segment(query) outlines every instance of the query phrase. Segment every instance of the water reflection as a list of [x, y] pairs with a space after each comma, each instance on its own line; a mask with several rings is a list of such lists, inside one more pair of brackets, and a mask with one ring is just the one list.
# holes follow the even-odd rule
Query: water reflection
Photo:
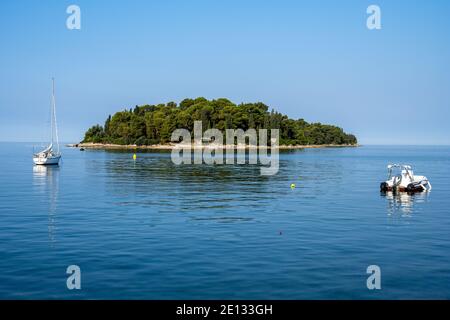
[[397, 192], [398, 193], [390, 192], [381, 193], [381, 195], [387, 199], [387, 209], [388, 215], [392, 216], [398, 214], [406, 217], [412, 215], [414, 211], [414, 207], [418, 204], [423, 203], [428, 201], [428, 192], [415, 193]]
[[[335, 194], [339, 197], [339, 189], [329, 190], [329, 185], [342, 185], [345, 173], [342, 163], [338, 161], [330, 163], [322, 160], [306, 161], [300, 157], [294, 157], [296, 152], [290, 152], [280, 158], [278, 174], [271, 176], [261, 176], [260, 171], [261, 164], [253, 165], [226, 164], [216, 165], [174, 165], [168, 152], [152, 152], [138, 153], [136, 162], [132, 160], [132, 152], [114, 152], [105, 151], [100, 159], [86, 161], [86, 168], [89, 176], [101, 176], [105, 192], [112, 197], [111, 202], [118, 211], [125, 212], [128, 206], [136, 215], [144, 211], [143, 219], [151, 224], [160, 223], [162, 219], [171, 219], [173, 213], [177, 213], [177, 217], [193, 223], [242, 223], [266, 221], [263, 217], [265, 213], [277, 212], [281, 206], [287, 207], [294, 215], [304, 203], [310, 203], [320, 195], [327, 194], [331, 197]], [[290, 183], [297, 183], [297, 188], [291, 190]]]
[[247, 213], [241, 213], [236, 216], [236, 211], [247, 212], [246, 208], [263, 209], [267, 206], [267, 202], [275, 197], [271, 189], [269, 182], [276, 178], [268, 176], [260, 176], [259, 165], [189, 165], [175, 166], [167, 155], [152, 154], [147, 156], [141, 155], [136, 162], [126, 159], [111, 158], [98, 165], [94, 168], [88, 165], [89, 170], [99, 170], [99, 166], [103, 168], [106, 176], [105, 187], [108, 193], [113, 195], [117, 205], [136, 206], [143, 207], [159, 213], [171, 213], [175, 210], [182, 213], [187, 213], [191, 219], [210, 217], [219, 221], [235, 222], [242, 221], [248, 218]]
[[33, 168], [33, 185], [38, 191], [42, 195], [42, 199], [48, 204], [48, 234], [51, 247], [55, 241], [55, 228], [56, 213], [58, 201], [59, 183], [59, 166], [52, 166], [35, 165]]

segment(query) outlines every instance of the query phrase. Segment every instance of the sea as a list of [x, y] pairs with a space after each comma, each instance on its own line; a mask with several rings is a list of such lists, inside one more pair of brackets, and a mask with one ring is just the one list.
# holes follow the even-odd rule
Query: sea
[[[34, 143], [0, 143], [0, 156], [3, 168], [0, 172], [0, 299], [450, 299], [450, 146], [364, 146], [349, 148], [304, 149], [280, 151], [278, 174], [262, 176], [259, 164], [174, 165], [170, 151], [125, 151], [85, 150], [63, 147], [61, 165], [51, 167], [34, 166], [32, 160]], [[378, 185], [387, 178], [388, 163], [411, 164], [415, 174], [427, 176], [432, 185], [430, 193], [410, 194], [381, 194]]]

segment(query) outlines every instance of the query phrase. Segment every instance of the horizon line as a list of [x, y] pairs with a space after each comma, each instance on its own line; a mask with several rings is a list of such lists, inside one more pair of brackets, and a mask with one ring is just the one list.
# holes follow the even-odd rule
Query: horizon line
[[[404, 143], [406, 144], [398, 143], [393, 144], [383, 143], [358, 143], [358, 146], [362, 146], [360, 147], [367, 146], [450, 146], [450, 144], [412, 144]], [[48, 143], [44, 141], [12, 141], [0, 140], [0, 143], [30, 143], [34, 144], [43, 143]], [[73, 144], [80, 143], [80, 141], [76, 142], [70, 141], [60, 141], [60, 144]]]

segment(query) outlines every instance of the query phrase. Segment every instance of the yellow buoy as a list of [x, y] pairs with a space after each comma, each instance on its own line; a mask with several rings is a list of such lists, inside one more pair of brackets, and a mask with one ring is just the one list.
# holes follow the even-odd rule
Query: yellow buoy
[[292, 188], [290, 189], [294, 189], [296, 186], [293, 182], [290, 187]]
[[136, 154], [133, 154], [133, 160], [136, 160], [137, 157]]

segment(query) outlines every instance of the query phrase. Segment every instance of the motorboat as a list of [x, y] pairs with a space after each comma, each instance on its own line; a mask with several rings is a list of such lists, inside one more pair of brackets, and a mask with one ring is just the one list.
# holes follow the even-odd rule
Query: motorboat
[[398, 164], [390, 164], [387, 166], [388, 172], [388, 179], [380, 184], [380, 188], [381, 192], [393, 191], [394, 192], [406, 192], [410, 193], [421, 192], [429, 192], [432, 188], [431, 184], [427, 178], [428, 177], [415, 175], [410, 165]]

